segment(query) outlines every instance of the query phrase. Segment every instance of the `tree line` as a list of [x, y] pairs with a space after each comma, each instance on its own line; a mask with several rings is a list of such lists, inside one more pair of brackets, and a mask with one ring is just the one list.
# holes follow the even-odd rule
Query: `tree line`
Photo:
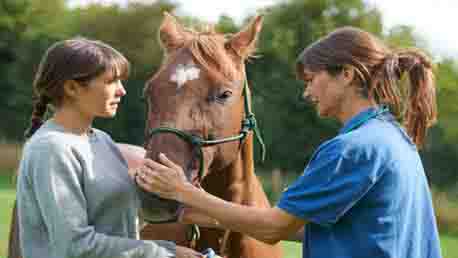
[[[144, 133], [145, 106], [141, 99], [142, 90], [146, 81], [160, 66], [163, 54], [157, 40], [157, 31], [165, 11], [172, 12], [179, 7], [172, 1], [163, 0], [146, 3], [131, 2], [125, 5], [93, 4], [71, 8], [66, 0], [0, 0], [0, 90], [0, 139], [6, 141], [22, 141], [23, 132], [28, 125], [32, 108], [32, 87], [33, 77], [43, 52], [55, 41], [77, 36], [101, 40], [121, 51], [132, 63], [132, 75], [125, 84], [128, 93], [124, 99], [116, 119], [108, 121], [98, 120], [95, 126], [109, 131], [115, 140], [142, 145]], [[300, 95], [303, 87], [294, 74], [295, 58], [304, 47], [338, 27], [348, 25], [361, 28], [381, 37], [392, 47], [418, 47], [428, 51], [422, 39], [416, 35], [410, 26], [398, 26], [387, 31], [383, 30], [382, 15], [379, 10], [368, 6], [361, 0], [340, 1], [336, 0], [289, 0], [257, 11], [265, 16], [263, 29], [258, 46], [258, 57], [251, 59], [247, 67], [248, 78], [253, 92], [253, 108], [261, 128], [268, 152], [267, 159], [264, 163], [256, 163], [263, 170], [278, 168], [288, 171], [300, 173], [318, 144], [336, 134], [340, 126], [336, 121], [318, 118], [313, 107], [301, 100]], [[455, 117], [458, 112], [457, 98], [458, 94], [458, 61], [452, 58], [444, 58], [435, 62], [435, 71], [438, 88], [439, 123], [430, 131], [426, 146], [421, 152], [431, 183], [441, 187], [457, 187], [458, 173], [455, 164], [458, 156], [458, 121]], [[215, 25], [216, 30], [227, 33], [237, 32], [241, 26], [232, 18], [223, 14]], [[198, 17], [182, 16], [178, 18], [189, 26], [198, 27], [204, 24]]]

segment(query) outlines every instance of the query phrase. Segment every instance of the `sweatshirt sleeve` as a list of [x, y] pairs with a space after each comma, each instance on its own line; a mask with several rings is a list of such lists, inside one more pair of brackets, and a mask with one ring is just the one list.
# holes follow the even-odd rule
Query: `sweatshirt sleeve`
[[54, 257], [61, 257], [128, 258], [140, 257], [151, 258], [162, 258], [175, 257], [176, 246], [173, 242], [165, 241], [145, 241], [106, 235], [96, 232], [93, 226], [88, 223], [86, 198], [83, 191], [81, 165], [76, 156], [70, 149], [60, 145], [49, 144], [48, 146], [41, 146], [30, 154], [29, 179], [33, 188], [43, 220], [46, 225], [48, 236], [54, 251]]

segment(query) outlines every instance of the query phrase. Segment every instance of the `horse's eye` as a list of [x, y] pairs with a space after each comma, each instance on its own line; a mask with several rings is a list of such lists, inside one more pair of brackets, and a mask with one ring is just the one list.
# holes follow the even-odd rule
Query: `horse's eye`
[[217, 96], [217, 100], [220, 101], [225, 101], [229, 99], [232, 95], [232, 92], [227, 90], [225, 91], [224, 92]]

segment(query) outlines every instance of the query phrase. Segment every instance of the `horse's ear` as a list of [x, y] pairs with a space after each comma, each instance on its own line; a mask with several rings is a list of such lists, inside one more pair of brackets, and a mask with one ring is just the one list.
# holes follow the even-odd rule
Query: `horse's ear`
[[238, 56], [242, 58], [246, 58], [250, 56], [254, 52], [259, 33], [260, 33], [262, 26], [263, 17], [261, 15], [257, 15], [247, 26], [232, 37], [226, 44], [236, 52]]
[[164, 18], [161, 25], [159, 29], [159, 39], [163, 48], [165, 48], [168, 53], [181, 47], [182, 47], [186, 39], [186, 33], [184, 28], [176, 19], [176, 18], [171, 15], [167, 12], [164, 12]]

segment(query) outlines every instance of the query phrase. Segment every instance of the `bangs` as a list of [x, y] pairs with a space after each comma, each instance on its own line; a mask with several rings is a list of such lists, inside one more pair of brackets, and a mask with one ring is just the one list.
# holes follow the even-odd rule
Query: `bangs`
[[313, 55], [312, 46], [310, 46], [302, 51], [298, 56], [296, 59], [296, 79], [303, 80], [304, 76], [304, 70], [308, 70], [313, 71], [319, 70], [320, 65], [312, 65], [312, 61]]
[[317, 72], [324, 69], [329, 70], [334, 70], [333, 66], [330, 66], [327, 57], [332, 51], [331, 49], [327, 48], [326, 44], [323, 43], [323, 39], [314, 43], [305, 49], [300, 53], [296, 59], [296, 78], [302, 80], [304, 76], [304, 71], [309, 70], [312, 72]]
[[104, 67], [104, 71], [110, 73], [111, 80], [115, 81], [116, 80], [127, 80], [129, 76], [130, 72], [130, 64], [126, 58], [121, 54], [119, 52], [115, 51], [115, 52], [110, 53], [103, 62], [102, 61]]
[[129, 77], [130, 69], [130, 63], [120, 52], [108, 45], [100, 41], [84, 39], [85, 38], [77, 38], [72, 40], [68, 40], [67, 43], [68, 47], [74, 52], [71, 62], [74, 70], [73, 75], [71, 79], [86, 83], [104, 73], [109, 73], [109, 79], [113, 81], [116, 80], [125, 80]]

